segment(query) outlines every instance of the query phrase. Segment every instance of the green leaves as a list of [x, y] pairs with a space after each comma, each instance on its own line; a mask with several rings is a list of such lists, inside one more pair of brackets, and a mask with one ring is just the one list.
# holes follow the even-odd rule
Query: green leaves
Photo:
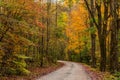
[[15, 56], [20, 59], [25, 59], [23, 60], [27, 59], [31, 59], [31, 57], [28, 57], [24, 55], [16, 54]]
[[87, 31], [88, 31], [92, 34], [96, 33], [96, 27], [92, 26], [94, 27], [89, 27]]
[[16, 60], [13, 61], [14, 65], [14, 68], [11, 70], [13, 70], [17, 73], [15, 74], [22, 75], [29, 75], [30, 73], [30, 71], [26, 69], [27, 65], [25, 61], [25, 60], [31, 58], [24, 55], [19, 55], [21, 54], [17, 55], [19, 54], [15, 55], [16, 59]]

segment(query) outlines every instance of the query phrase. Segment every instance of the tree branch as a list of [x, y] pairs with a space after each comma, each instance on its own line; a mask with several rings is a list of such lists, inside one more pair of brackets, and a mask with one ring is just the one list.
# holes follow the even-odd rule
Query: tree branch
[[85, 3], [87, 7], [88, 11], [90, 14], [90, 15], [93, 19], [93, 21], [96, 27], [99, 28], [99, 27], [95, 19], [95, 16], [93, 15], [88, 3], [87, 0], [84, 0]]

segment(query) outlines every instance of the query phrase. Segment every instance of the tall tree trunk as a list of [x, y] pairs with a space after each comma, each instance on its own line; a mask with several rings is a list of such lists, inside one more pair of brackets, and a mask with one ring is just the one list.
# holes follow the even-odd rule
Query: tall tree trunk
[[[100, 44], [100, 56], [102, 56], [100, 57], [100, 70], [104, 72], [106, 70], [106, 28], [107, 26], [104, 25], [104, 24], [102, 24], [102, 12], [101, 12], [101, 4], [96, 3], [96, 9], [97, 9], [97, 17], [98, 17], [98, 27], [97, 27], [97, 30], [98, 30], [99, 45]], [[105, 15], [105, 14], [104, 15]], [[105, 16], [104, 16], [105, 17]], [[106, 23], [105, 24], [106, 24]]]
[[[44, 65], [44, 59], [45, 55], [44, 51], [45, 45], [44, 46], [45, 41], [44, 40], [45, 38], [44, 37], [45, 31], [43, 27], [41, 30], [42, 34], [41, 39], [41, 45], [40, 49], [41, 51], [40, 50], [41, 56], [40, 66], [43, 67]], [[45, 24], [45, 20], [44, 16], [42, 16], [41, 20], [43, 24]], [[43, 6], [43, 2], [45, 1], [41, 0], [41, 9]], [[40, 44], [40, 43], [39, 42], [39, 44]]]
[[41, 48], [41, 61], [40, 66], [43, 67], [44, 57], [44, 29], [42, 29], [42, 33], [41, 42], [42, 46], [41, 44], [42, 47]]
[[103, 73], [106, 69], [106, 38], [105, 37], [101, 37], [101, 35], [99, 39], [100, 47], [101, 58], [100, 63], [100, 71], [103, 71]]
[[[104, 17], [103, 15], [104, 18], [102, 22], [101, 20], [102, 24], [101, 22], [102, 26], [100, 26], [104, 28], [101, 28], [101, 33], [100, 37], [102, 37], [98, 39], [100, 39], [100, 43], [101, 55], [100, 69], [101, 71], [105, 71], [106, 70], [106, 66], [107, 62], [106, 63], [107, 57], [107, 47], [106, 49], [107, 45], [107, 42], [106, 44], [107, 38], [107, 32], [108, 22], [108, 18], [109, 14], [108, 16], [109, 10], [108, 12], [109, 8], [109, 0], [104, 0], [103, 2], [104, 6], [103, 4], [104, 8]], [[101, 19], [102, 21], [102, 17], [101, 15]], [[102, 15], [102, 12], [101, 13]]]
[[113, 73], [117, 71], [118, 71], [118, 24], [117, 26], [118, 22], [117, 24], [118, 20], [117, 7], [118, 1], [116, 0], [112, 0], [111, 3], [111, 7], [112, 19], [111, 32], [111, 37], [110, 50], [110, 72]]
[[91, 56], [92, 62], [91, 63], [92, 67], [94, 67], [95, 69], [96, 65], [96, 57], [95, 53], [96, 45], [96, 35], [95, 34], [91, 34]]
[[47, 34], [46, 39], [47, 37], [46, 42], [46, 53], [48, 61], [50, 61], [49, 58], [50, 60], [49, 56], [48, 52], [49, 54], [49, 46], [50, 34], [50, 12], [51, 4], [51, 0], [47, 0], [47, 32], [46, 30]]
[[[92, 62], [91, 63], [92, 67], [96, 67], [96, 62], [95, 51], [96, 45], [95, 47], [96, 43], [96, 37], [95, 33], [91, 33], [91, 56]], [[91, 11], [93, 14], [94, 16], [95, 13], [94, 8], [95, 10], [94, 0], [91, 0]], [[91, 28], [94, 27], [94, 24], [92, 20], [90, 23], [90, 26]], [[91, 17], [90, 17], [91, 19], [93, 18]]]

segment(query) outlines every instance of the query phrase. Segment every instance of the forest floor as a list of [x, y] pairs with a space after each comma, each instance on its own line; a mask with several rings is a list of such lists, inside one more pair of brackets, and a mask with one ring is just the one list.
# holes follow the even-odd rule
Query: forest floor
[[30, 72], [31, 70], [31, 74], [27, 76], [10, 76], [4, 77], [0, 77], [0, 80], [34, 80], [37, 78], [35, 77], [40, 77], [44, 75], [46, 75], [64, 66], [64, 63], [62, 63], [58, 62], [57, 65], [53, 65], [48, 67], [43, 68], [37, 67], [32, 68], [34, 67], [29, 68]]
[[104, 80], [105, 73], [104, 72], [100, 72], [100, 71], [85, 64], [81, 63], [79, 64], [82, 65], [84, 69], [88, 74], [91, 78], [93, 80]]

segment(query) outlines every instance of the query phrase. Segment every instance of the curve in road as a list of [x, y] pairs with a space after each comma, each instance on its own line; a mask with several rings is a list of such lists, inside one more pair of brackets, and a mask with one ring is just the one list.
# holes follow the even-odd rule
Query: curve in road
[[65, 64], [65, 66], [47, 75], [41, 77], [35, 80], [92, 80], [89, 75], [88, 75], [80, 64], [72, 62], [64, 61], [59, 61]]

